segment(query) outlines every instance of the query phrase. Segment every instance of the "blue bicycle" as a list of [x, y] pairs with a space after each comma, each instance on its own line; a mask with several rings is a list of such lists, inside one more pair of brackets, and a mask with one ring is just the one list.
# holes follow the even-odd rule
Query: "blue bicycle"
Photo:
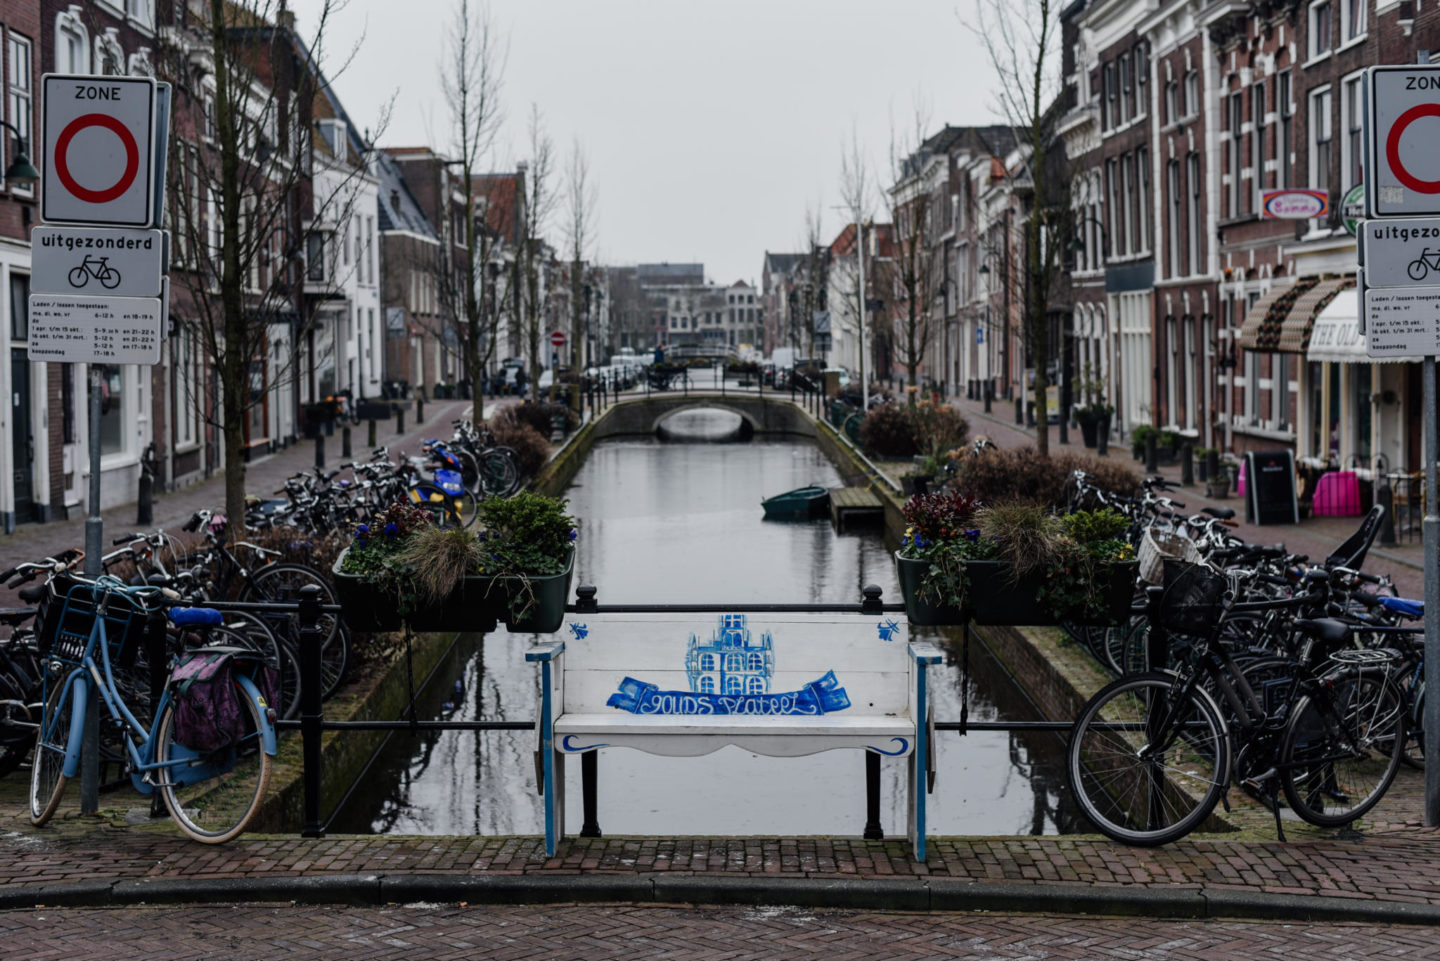
[[[256, 680], [263, 667], [263, 656], [238, 647], [203, 647], [198, 652], [228, 655], [238, 668], [230, 674], [241, 706], [242, 733], [217, 748], [198, 749], [185, 745], [186, 734], [177, 723], [178, 706], [173, 683], [168, 683], [154, 707], [152, 723], [142, 722], [126, 701], [141, 699], [127, 666], [135, 662], [150, 612], [166, 604], [160, 588], [130, 587], [107, 575], [93, 582], [66, 575], [51, 579], [51, 597], [39, 632], [46, 672], [44, 705], [32, 767], [30, 810], [32, 824], [43, 825], [55, 814], [69, 781], [79, 770], [86, 710], [96, 693], [119, 734], [132, 785], [146, 796], [158, 790], [170, 814], [185, 835], [204, 843], [223, 843], [241, 834], [258, 809], [269, 785], [277, 743], [273, 711]], [[215, 609], [171, 607], [167, 616], [180, 630], [200, 633], [223, 622]]]

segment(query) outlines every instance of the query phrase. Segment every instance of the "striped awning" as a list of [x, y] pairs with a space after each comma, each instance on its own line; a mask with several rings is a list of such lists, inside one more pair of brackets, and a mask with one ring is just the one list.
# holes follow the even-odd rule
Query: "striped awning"
[[1240, 349], [1267, 352], [1275, 352], [1281, 325], [1288, 315], [1295, 299], [1311, 285], [1302, 280], [1291, 284], [1277, 285], [1263, 295], [1247, 312], [1237, 337], [1237, 344]]
[[1304, 354], [1308, 347], [1312, 329], [1316, 318], [1341, 290], [1354, 286], [1355, 282], [1352, 278], [1334, 278], [1320, 281], [1299, 296], [1281, 325], [1277, 344], [1275, 348], [1276, 352]]

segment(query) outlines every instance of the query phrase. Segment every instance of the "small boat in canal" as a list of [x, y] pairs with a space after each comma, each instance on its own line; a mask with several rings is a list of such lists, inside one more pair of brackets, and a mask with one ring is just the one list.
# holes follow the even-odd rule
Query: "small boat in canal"
[[766, 519], [806, 519], [822, 515], [828, 506], [828, 489], [814, 485], [799, 488], [761, 500]]

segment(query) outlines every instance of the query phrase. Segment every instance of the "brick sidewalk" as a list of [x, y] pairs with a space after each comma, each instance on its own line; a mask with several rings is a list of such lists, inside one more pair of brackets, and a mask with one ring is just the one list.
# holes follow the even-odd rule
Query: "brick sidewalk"
[[[1206, 497], [1202, 485], [1180, 488], [1173, 496], [1187, 505], [1185, 509], [1194, 514], [1204, 506], [1227, 507], [1236, 511], [1239, 524], [1235, 532], [1249, 543], [1266, 544], [1282, 542], [1293, 552], [1305, 554], [1316, 560], [1324, 558], [1357, 529], [1361, 518], [1313, 517], [1304, 519], [1297, 525], [1258, 526], [1244, 522], [1244, 502], [1236, 497], [1216, 501]], [[1365, 566], [1369, 572], [1390, 572], [1400, 595], [1415, 598], [1423, 598], [1423, 548], [1416, 542], [1393, 547], [1373, 546]], [[952, 403], [970, 420], [972, 437], [982, 433], [1003, 448], [1035, 443], [1035, 429], [1013, 424], [1013, 405], [997, 403], [987, 415], [983, 403], [959, 398]], [[1078, 428], [1071, 432], [1071, 442], [1062, 446], [1058, 440], [1058, 426], [1050, 428], [1050, 449], [1092, 455], [1096, 454], [1081, 444]], [[1138, 474], [1143, 472], [1143, 463], [1132, 461], [1129, 446], [1112, 446], [1107, 456], [1132, 466]], [[1162, 465], [1159, 473], [1178, 485], [1181, 471], [1179, 465]]]

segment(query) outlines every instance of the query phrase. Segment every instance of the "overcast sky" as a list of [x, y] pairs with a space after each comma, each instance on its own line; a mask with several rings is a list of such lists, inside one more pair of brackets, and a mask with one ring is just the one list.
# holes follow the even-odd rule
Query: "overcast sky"
[[[910, 127], [917, 95], [928, 107], [930, 126], [996, 123], [985, 51], [960, 20], [972, 17], [976, 0], [491, 0], [492, 19], [510, 41], [503, 99], [505, 122], [492, 166], [510, 170], [525, 154], [525, 126], [532, 102], [538, 105], [560, 156], [578, 139], [590, 160], [590, 176], [598, 191], [597, 257], [606, 263], [701, 261], [715, 282], [760, 281], [763, 252], [802, 249], [807, 206], [821, 210], [828, 241], [842, 224], [838, 188], [841, 151], [854, 126], [876, 172], [887, 166], [893, 119], [896, 130]], [[453, 0], [348, 0], [326, 39], [329, 65], [358, 43], [355, 59], [334, 82], [349, 115], [358, 124], [374, 124], [380, 104], [395, 96], [395, 112], [380, 145], [430, 145], [444, 150], [451, 141], [439, 76], [439, 61]], [[291, 0], [304, 27], [321, 0]], [[563, 238], [558, 220], [549, 233], [558, 242]]]

